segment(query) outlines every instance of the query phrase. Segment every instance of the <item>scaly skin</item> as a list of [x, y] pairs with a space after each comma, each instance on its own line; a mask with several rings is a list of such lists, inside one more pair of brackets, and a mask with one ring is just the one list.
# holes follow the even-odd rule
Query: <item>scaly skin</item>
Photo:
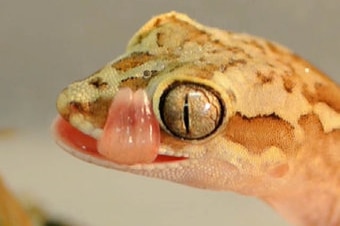
[[[271, 205], [289, 221], [296, 225], [323, 225], [333, 226], [340, 225], [340, 88], [317, 69], [282, 46], [257, 37], [229, 32], [204, 26], [181, 14], [173, 12], [155, 17], [140, 29], [130, 41], [126, 53], [86, 79], [72, 84], [65, 89], [58, 98], [57, 107], [64, 120], [59, 118], [55, 124], [55, 133], [57, 141], [61, 146], [79, 158], [99, 165], [133, 173], [167, 180], [196, 187], [217, 190], [225, 190], [258, 197]], [[96, 153], [96, 140], [101, 137], [111, 102], [117, 92], [121, 87], [129, 87], [133, 90], [141, 89], [145, 90], [161, 128], [160, 146], [158, 152], [159, 156], [174, 156], [162, 161], [156, 159], [151, 163], [139, 163], [128, 165], [115, 163]], [[86, 150], [73, 142], [87, 139], [93, 145]], [[192, 90], [201, 93], [204, 98], [196, 102], [189, 98]], [[197, 115], [205, 104], [205, 100], [213, 110], [205, 115]], [[68, 128], [64, 135], [60, 128], [67, 127], [69, 122], [75, 129]], [[176, 87], [180, 87], [172, 96], [163, 94], [172, 92]], [[177, 122], [176, 115], [183, 115]]]

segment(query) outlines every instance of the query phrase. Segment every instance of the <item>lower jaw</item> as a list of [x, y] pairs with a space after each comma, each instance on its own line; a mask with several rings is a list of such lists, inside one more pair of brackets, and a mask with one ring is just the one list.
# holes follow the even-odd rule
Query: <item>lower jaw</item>
[[[53, 133], [57, 143], [64, 149], [77, 157], [81, 157], [83, 160], [88, 161], [88, 159], [92, 159], [91, 163], [92, 162], [96, 164], [95, 160], [109, 162], [110, 160], [100, 154], [97, 150], [97, 140], [92, 137], [81, 132], [77, 129], [72, 126], [69, 122], [62, 118], [58, 116], [55, 120], [52, 127]], [[165, 155], [161, 155], [159, 154], [151, 164], [164, 163], [173, 163], [183, 161], [188, 158], [182, 157], [177, 157]], [[120, 165], [114, 162], [113, 162], [111, 163], [115, 165]]]

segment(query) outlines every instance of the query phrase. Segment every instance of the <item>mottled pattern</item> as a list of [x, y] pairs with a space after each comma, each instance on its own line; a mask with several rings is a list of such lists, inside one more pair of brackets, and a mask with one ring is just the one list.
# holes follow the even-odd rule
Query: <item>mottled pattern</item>
[[238, 114], [230, 118], [226, 131], [226, 136], [233, 142], [241, 144], [247, 148], [250, 153], [259, 154], [265, 150], [273, 146], [277, 147], [288, 154], [292, 152], [298, 148], [296, 143], [294, 141], [294, 133], [293, 128], [290, 124], [274, 115], [250, 118], [243, 117]]
[[119, 60], [113, 64], [112, 63], [112, 67], [118, 71], [124, 72], [148, 62], [148, 61], [153, 60], [156, 56], [151, 55], [147, 52], [133, 52], [132, 54], [126, 57]]
[[[181, 156], [180, 160], [155, 162], [150, 164], [120, 165], [68, 149], [71, 153], [85, 160], [104, 166], [137, 174], [160, 178], [197, 187], [221, 190], [230, 190], [262, 198], [273, 206], [289, 220], [298, 225], [340, 225], [340, 215], [340, 172], [340, 88], [325, 75], [300, 57], [278, 44], [256, 37], [204, 26], [192, 20], [185, 15], [172, 12], [155, 17], [145, 24], [132, 38], [128, 45], [126, 53], [86, 79], [72, 84], [61, 93], [57, 105], [61, 115], [79, 130], [96, 138], [105, 123], [108, 108], [118, 89], [128, 87], [133, 90], [144, 89], [153, 105], [153, 109], [161, 128], [161, 146], [159, 150], [159, 156]], [[213, 90], [221, 105], [223, 114], [217, 128], [207, 135], [196, 139], [187, 139], [178, 135], [174, 136], [166, 125], [162, 117], [165, 98], [160, 97], [178, 83], [183, 84], [193, 84], [208, 90]], [[169, 105], [185, 112], [179, 117], [168, 117], [180, 119], [175, 126], [198, 125], [205, 129], [204, 119], [191, 124], [188, 99], [189, 93], [184, 93], [179, 101]], [[297, 208], [296, 204], [306, 203], [312, 200], [307, 206]]]

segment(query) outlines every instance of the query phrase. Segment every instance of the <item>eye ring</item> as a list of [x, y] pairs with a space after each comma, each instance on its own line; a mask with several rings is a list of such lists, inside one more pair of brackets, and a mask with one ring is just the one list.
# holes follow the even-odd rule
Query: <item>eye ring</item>
[[175, 81], [167, 87], [163, 92], [160, 98], [159, 105], [159, 111], [162, 122], [168, 132], [177, 137], [188, 140], [201, 140], [215, 133], [222, 124], [226, 111], [224, 103], [218, 92], [217, 92], [212, 88], [203, 84], [184, 81]]

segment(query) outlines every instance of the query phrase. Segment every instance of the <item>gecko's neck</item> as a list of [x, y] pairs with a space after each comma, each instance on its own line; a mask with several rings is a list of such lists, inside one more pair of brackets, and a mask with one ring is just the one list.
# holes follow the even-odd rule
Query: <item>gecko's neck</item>
[[275, 209], [286, 219], [291, 223], [298, 226], [340, 226], [340, 207], [339, 202], [340, 198], [339, 193], [339, 189], [332, 189], [328, 186], [323, 186], [317, 185], [312, 188], [310, 184], [302, 187], [298, 187], [294, 190], [287, 191], [287, 190], [279, 195], [270, 197], [262, 198]]
[[289, 181], [285, 186], [281, 188], [274, 194], [268, 197], [262, 198], [271, 205], [287, 219], [296, 225], [307, 226], [340, 226], [340, 130], [334, 130], [328, 133], [324, 133], [320, 124], [316, 116], [309, 116], [302, 120], [301, 124], [306, 132], [306, 141], [297, 154], [294, 161], [291, 165], [291, 173]]

